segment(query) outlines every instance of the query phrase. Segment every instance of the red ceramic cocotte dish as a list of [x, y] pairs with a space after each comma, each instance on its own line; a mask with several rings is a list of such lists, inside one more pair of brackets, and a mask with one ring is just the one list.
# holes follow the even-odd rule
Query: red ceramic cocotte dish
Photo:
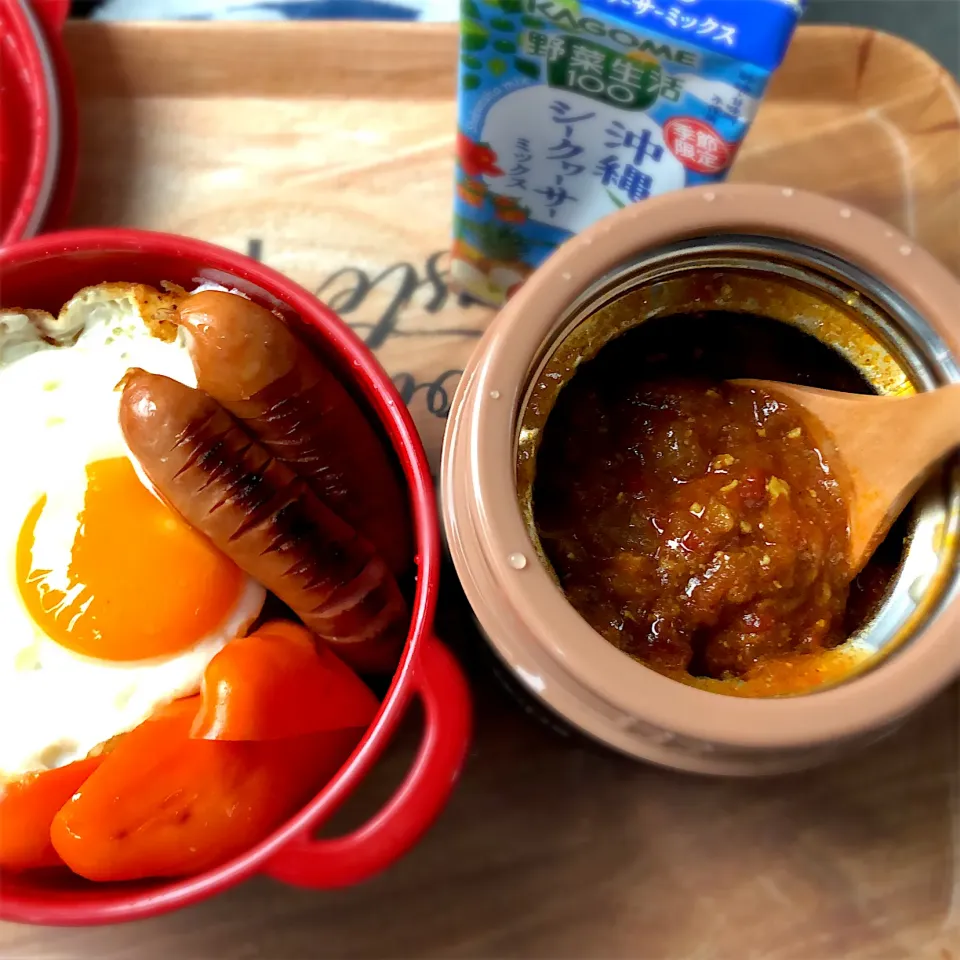
[[70, 0], [0, 0], [0, 242], [4, 244], [61, 226], [66, 219], [75, 184], [77, 163], [77, 114], [73, 83], [68, 61], [59, 34], [69, 12]]
[[[545, 551], [536, 520], [537, 458], [559, 398], [609, 342], [618, 344], [621, 358], [653, 328], [673, 338], [684, 364], [717, 359], [717, 378], [787, 379], [801, 352], [819, 358], [802, 372], [813, 386], [829, 367], [855, 377], [862, 390], [897, 396], [960, 380], [960, 286], [954, 276], [909, 238], [866, 212], [821, 196], [770, 186], [723, 185], [677, 191], [617, 212], [568, 242], [533, 275], [494, 320], [472, 357], [455, 396], [445, 436], [441, 478], [442, 511], [448, 544], [473, 612], [512, 684], [541, 712], [628, 756], [687, 771], [731, 775], [766, 774], [798, 769], [824, 761], [846, 747], [879, 738], [954, 679], [960, 669], [960, 579], [958, 573], [960, 482], [954, 463], [946, 462], [919, 494], [881, 549], [890, 552], [882, 593], [866, 616], [841, 637], [833, 672], [813, 675], [806, 688], [746, 696], [741, 686], [707, 687], [703, 666], [679, 680], [657, 672], [605, 640], [567, 601]], [[635, 379], [667, 356], [651, 349], [614, 368]], [[716, 330], [748, 329], [765, 331], [736, 350]], [[771, 365], [784, 338], [807, 345]], [[580, 419], [580, 430], [596, 430], [601, 421]], [[760, 361], [763, 369], [739, 372], [744, 363]]]
[[[0, 918], [40, 924], [103, 924], [153, 916], [197, 902], [259, 872], [300, 887], [333, 888], [357, 883], [390, 865], [416, 843], [440, 812], [454, 786], [468, 746], [471, 721], [470, 695], [462, 673], [452, 656], [432, 633], [441, 559], [434, 490], [422, 446], [410, 416], [391, 382], [371, 354], [339, 318], [308, 292], [280, 274], [240, 254], [187, 238], [133, 230], [98, 229], [60, 233], [27, 240], [0, 250], [0, 301], [4, 306], [23, 305], [55, 311], [80, 288], [108, 280], [141, 282], [157, 286], [165, 280], [190, 288], [211, 281], [238, 290], [290, 319], [300, 317], [320, 353], [382, 430], [402, 468], [408, 489], [415, 536], [417, 579], [407, 640], [396, 672], [376, 718], [348, 760], [308, 805], [256, 847], [204, 874], [171, 881], [95, 884], [62, 874], [1, 876]], [[384, 807], [356, 832], [332, 839], [313, 839], [313, 834], [353, 791], [379, 757], [413, 697], [421, 699], [425, 718], [422, 742], [407, 777]]]

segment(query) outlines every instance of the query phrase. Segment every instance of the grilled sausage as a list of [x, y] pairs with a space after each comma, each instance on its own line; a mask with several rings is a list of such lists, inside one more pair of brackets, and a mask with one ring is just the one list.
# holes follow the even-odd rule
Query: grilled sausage
[[299, 473], [318, 497], [377, 547], [395, 575], [409, 566], [412, 554], [408, 502], [381, 441], [342, 384], [278, 316], [239, 295], [207, 290], [189, 298], [180, 306], [179, 321], [184, 330], [200, 388], [217, 400], [261, 442], [271, 454]]
[[126, 442], [156, 490], [196, 529], [204, 534], [238, 566], [284, 601], [314, 633], [330, 643], [342, 658], [360, 670], [393, 669], [408, 626], [405, 605], [395, 579], [374, 548], [312, 493], [301, 476], [269, 454], [212, 397], [165, 377], [134, 369], [127, 376], [120, 404], [120, 423]]

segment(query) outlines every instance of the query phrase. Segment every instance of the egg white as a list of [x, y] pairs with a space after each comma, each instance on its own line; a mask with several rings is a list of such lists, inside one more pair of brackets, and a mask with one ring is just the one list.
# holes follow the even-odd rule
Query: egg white
[[217, 629], [187, 649], [170, 656], [130, 662], [99, 660], [71, 652], [46, 636], [23, 606], [16, 577], [16, 544], [27, 513], [43, 494], [48, 501], [36, 530], [34, 557], [44, 556], [43, 566], [63, 565], [69, 556], [75, 520], [83, 505], [86, 464], [101, 458], [127, 456], [143, 480], [142, 469], [126, 448], [118, 421], [120, 392], [115, 387], [133, 365], [195, 387], [197, 381], [181, 334], [169, 342], [154, 336], [141, 314], [137, 300], [118, 285], [114, 295], [95, 297], [55, 332], [65, 344], [49, 343], [26, 312], [0, 315], [0, 448], [5, 452], [0, 476], [0, 781], [28, 772], [56, 767], [84, 757], [99, 744], [138, 725], [161, 705], [198, 691], [205, 665], [232, 637], [245, 633], [259, 613], [266, 596], [263, 586], [247, 578], [237, 601]]

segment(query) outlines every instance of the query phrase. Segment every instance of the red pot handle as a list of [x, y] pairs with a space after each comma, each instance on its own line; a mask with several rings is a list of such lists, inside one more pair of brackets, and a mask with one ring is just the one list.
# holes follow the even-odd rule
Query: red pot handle
[[346, 836], [327, 839], [312, 839], [308, 832], [292, 840], [271, 858], [264, 872], [275, 879], [296, 886], [326, 889], [349, 886], [371, 877], [395, 862], [419, 840], [442, 810], [453, 788], [466, 754], [471, 732], [471, 700], [465, 677], [453, 656], [440, 641], [430, 636], [422, 646], [413, 677], [413, 686], [423, 703], [425, 718], [423, 739], [411, 769], [393, 796], [379, 812], [364, 825]]

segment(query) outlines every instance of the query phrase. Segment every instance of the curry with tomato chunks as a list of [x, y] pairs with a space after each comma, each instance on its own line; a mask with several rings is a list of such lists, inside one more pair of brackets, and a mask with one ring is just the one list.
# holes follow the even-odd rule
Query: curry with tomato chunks
[[794, 410], [771, 395], [725, 381], [743, 377], [782, 380], [856, 392], [869, 392], [867, 384], [841, 356], [808, 335], [784, 324], [744, 315], [711, 313], [649, 320], [607, 345], [564, 386], [547, 420], [537, 460], [533, 497], [534, 517], [543, 549], [569, 601], [593, 628], [616, 647], [659, 672], [721, 692], [763, 696], [802, 691], [853, 665], [836, 650], [883, 592], [902, 547], [902, 530], [893, 533], [872, 567], [852, 587], [847, 562], [847, 510], [839, 483]]

